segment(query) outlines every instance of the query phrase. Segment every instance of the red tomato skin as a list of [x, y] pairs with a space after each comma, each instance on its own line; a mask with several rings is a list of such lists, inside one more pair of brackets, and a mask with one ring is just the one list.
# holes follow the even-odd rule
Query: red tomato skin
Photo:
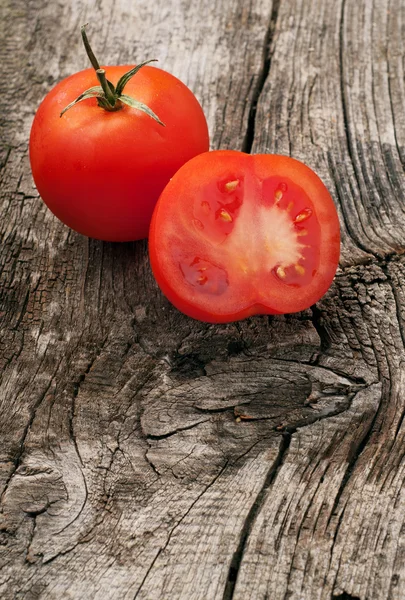
[[[165, 128], [143, 112], [124, 105], [119, 111], [109, 112], [98, 106], [96, 99], [87, 99], [77, 104], [60, 117], [61, 111], [84, 91], [98, 83], [94, 69], [87, 69], [64, 79], [51, 90], [40, 105], [33, 122], [30, 139], [30, 158], [33, 177], [39, 193], [45, 203], [62, 222], [83, 235], [107, 241], [131, 241], [147, 237], [153, 209], [160, 194], [171, 177], [186, 161], [209, 149], [208, 127], [202, 108], [191, 91], [176, 77], [156, 67], [144, 66], [126, 85], [124, 93], [147, 105], [164, 122]], [[105, 67], [107, 78], [115, 85], [120, 77], [131, 69], [131, 65]]]
[[[326, 292], [332, 283], [338, 264], [340, 252], [340, 226], [335, 206], [327, 189], [317, 175], [306, 165], [290, 157], [275, 155], [251, 155], [229, 150], [203, 153], [190, 161], [180, 169], [165, 188], [154, 210], [149, 233], [149, 249], [152, 271], [163, 294], [183, 313], [195, 319], [212, 323], [224, 323], [236, 321], [258, 314], [283, 314], [301, 311], [315, 304]], [[320, 226], [319, 254], [320, 261], [310, 283], [304, 286], [287, 286], [273, 278], [272, 289], [268, 297], [260, 293], [261, 273], [256, 278], [255, 283], [259, 291], [247, 300], [245, 292], [252, 282], [233, 278], [229, 282], [229, 294], [219, 295], [210, 302], [201, 295], [192, 295], [187, 288], [173, 282], [173, 265], [168, 257], [172, 251], [174, 243], [164, 245], [168, 230], [176, 230], [184, 250], [192, 244], [183, 232], [188, 216], [187, 208], [190, 204], [189, 190], [196, 190], [196, 181], [202, 190], [216, 175], [216, 169], [232, 181], [236, 174], [248, 177], [261, 184], [269, 175], [297, 182], [307, 191]], [[219, 266], [225, 267], [237, 257], [224, 256], [225, 246], [220, 242], [213, 253]], [[254, 197], [256, 183], [250, 185], [249, 193]]]

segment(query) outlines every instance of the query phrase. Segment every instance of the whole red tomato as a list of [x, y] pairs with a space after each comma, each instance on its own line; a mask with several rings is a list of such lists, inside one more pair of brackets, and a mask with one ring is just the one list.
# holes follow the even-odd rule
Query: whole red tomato
[[164, 294], [179, 310], [196, 319], [211, 322], [228, 322], [263, 313], [274, 314], [300, 311], [312, 305], [326, 292], [334, 277], [339, 259], [340, 235], [337, 213], [331, 197], [318, 176], [304, 164], [289, 157], [274, 155], [249, 155], [234, 151], [216, 151], [199, 155], [183, 166], [165, 188], [156, 206], [151, 224], [149, 242], [151, 265], [157, 281]]
[[[113, 66], [100, 69], [82, 28], [83, 39], [91, 61], [96, 70], [90, 69], [79, 72], [61, 81], [44, 99], [35, 116], [30, 136], [30, 157], [33, 176], [40, 195], [52, 212], [69, 227], [87, 236], [110, 241], [128, 241], [147, 237], [150, 221], [155, 204], [164, 187], [180, 166], [196, 155], [208, 150], [209, 144], [207, 125], [202, 109], [192, 92], [174, 76], [158, 68], [140, 65], [139, 70], [126, 66]], [[130, 70], [129, 77], [124, 76]]]

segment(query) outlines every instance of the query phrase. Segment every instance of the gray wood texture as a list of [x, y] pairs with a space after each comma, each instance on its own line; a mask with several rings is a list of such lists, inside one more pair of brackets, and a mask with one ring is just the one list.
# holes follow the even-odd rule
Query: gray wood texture
[[[405, 325], [405, 213], [404, 209], [405, 115], [404, 50], [405, 4], [403, 0], [161, 0], [109, 0], [60, 2], [1, 0], [1, 86], [0, 351], [0, 599], [275, 600], [399, 600], [405, 598]], [[123, 64], [153, 58], [191, 87], [201, 102], [209, 122], [212, 147], [289, 154], [311, 165], [328, 185], [339, 211], [343, 236], [341, 265], [331, 289], [315, 307], [295, 315], [252, 318], [238, 323], [214, 326], [196, 322], [177, 312], [160, 293], [150, 271], [146, 243], [110, 244], [86, 239], [62, 226], [41, 203], [31, 178], [26, 144], [37, 104], [59, 79], [87, 66], [78, 27], [89, 20], [89, 36], [102, 63]]]

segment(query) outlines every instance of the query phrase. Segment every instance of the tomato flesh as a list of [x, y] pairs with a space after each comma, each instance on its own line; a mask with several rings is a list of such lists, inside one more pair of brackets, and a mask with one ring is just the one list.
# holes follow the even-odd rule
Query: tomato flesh
[[149, 244], [152, 269], [160, 288], [176, 307], [191, 317], [210, 322], [227, 322], [262, 313], [273, 314], [299, 311], [311, 306], [326, 292], [334, 276], [338, 264], [340, 239], [337, 213], [330, 195], [317, 175], [302, 163], [288, 157], [272, 155], [248, 155], [233, 151], [218, 151], [203, 154], [191, 160], [178, 171], [161, 195], [152, 218]]

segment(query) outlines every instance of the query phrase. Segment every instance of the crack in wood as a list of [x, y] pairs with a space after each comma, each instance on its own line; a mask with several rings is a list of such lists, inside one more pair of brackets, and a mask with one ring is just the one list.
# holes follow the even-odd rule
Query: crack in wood
[[[234, 415], [234, 409], [241, 405], [245, 405], [251, 402], [244, 400], [243, 402], [237, 403], [232, 404], [225, 407], [209, 408], [205, 408], [198, 406], [193, 407], [195, 411], [205, 414], [221, 414], [228, 413]], [[241, 394], [239, 395], [245, 397], [250, 395], [254, 396], [254, 394]]]
[[259, 72], [254, 92], [252, 97], [245, 137], [242, 144], [241, 150], [246, 153], [251, 153], [255, 137], [255, 132], [257, 107], [262, 90], [269, 75], [271, 66], [272, 46], [278, 15], [281, 0], [273, 0], [269, 24], [264, 38], [263, 47], [263, 59], [261, 71]]
[[238, 545], [233, 555], [229, 568], [223, 595], [221, 600], [232, 600], [234, 593], [246, 545], [254, 524], [259, 513], [268, 490], [276, 478], [288, 451], [292, 435], [291, 433], [284, 433], [282, 436], [277, 457], [269, 469], [263, 484], [247, 515], [242, 527]]
[[399, 331], [404, 349], [405, 349], [405, 339], [404, 320], [401, 314], [401, 302], [399, 296], [398, 291], [393, 281], [392, 276], [389, 270], [388, 265], [383, 263], [381, 266], [381, 268], [385, 275], [387, 279], [386, 280], [390, 286], [395, 303], [396, 315], [399, 327]]
[[[320, 414], [312, 416], [310, 415], [297, 422], [291, 423], [292, 424], [283, 425], [282, 432], [293, 433], [297, 431], [297, 429], [308, 426], [314, 424], [318, 422], [343, 413], [350, 409], [351, 405], [354, 395], [349, 400], [340, 407], [327, 411], [327, 410]], [[275, 430], [280, 432], [280, 429], [276, 427]]]
[[25, 442], [28, 434], [34, 421], [37, 411], [41, 405], [53, 383], [53, 377], [49, 383], [45, 390], [33, 407], [31, 411], [30, 417], [23, 431], [23, 433], [19, 442], [19, 447], [17, 452], [14, 458], [14, 466], [5, 482], [4, 487], [0, 496], [0, 508], [3, 503], [5, 495], [10, 484], [10, 483], [14, 476], [21, 463], [24, 452]]
[[[316, 304], [310, 307], [312, 312], [312, 322], [317, 332], [320, 339], [320, 353], [321, 355], [329, 350], [332, 344], [331, 340], [326, 328], [324, 327], [322, 313]], [[319, 362], [319, 356], [318, 354], [315, 364]]]
[[[78, 446], [76, 436], [74, 430], [74, 424], [76, 404], [76, 400], [79, 394], [81, 385], [85, 381], [86, 377], [99, 357], [100, 357], [107, 342], [108, 336], [106, 336], [103, 341], [102, 341], [98, 350], [94, 356], [89, 362], [84, 372], [80, 376], [77, 381], [74, 385], [70, 415], [69, 416], [69, 433], [74, 446], [81, 465], [83, 467], [83, 463], [82, 458]], [[84, 482], [85, 480], [83, 476]]]
[[[277, 458], [269, 470], [264, 483], [249, 511], [242, 528], [241, 534], [238, 546], [233, 556], [230, 566], [222, 600], [232, 600], [235, 590], [237, 582], [238, 574], [240, 570], [246, 545], [257, 517], [260, 512], [266, 495], [269, 489], [274, 482], [278, 473], [285, 461], [293, 434], [300, 428], [342, 413], [349, 409], [351, 405], [351, 401], [348, 405], [339, 410], [332, 411], [326, 415], [316, 418], [309, 423], [297, 423], [286, 428], [282, 433], [282, 440]], [[369, 438], [363, 440], [365, 446]], [[331, 512], [332, 515], [336, 505]], [[337, 534], [335, 532], [335, 540]], [[363, 388], [367, 386], [360, 386]], [[353, 400], [354, 394], [351, 400]], [[377, 413], [373, 421], [375, 420]]]
[[160, 440], [169, 438], [176, 434], [180, 432], [189, 430], [194, 428], [205, 422], [209, 421], [211, 419], [204, 419], [199, 421], [183, 427], [179, 427], [172, 431], [168, 432], [164, 434], [157, 435], [151, 434], [146, 434], [146, 439], [153, 440]]
[[149, 567], [144, 577], [133, 598], [133, 600], [136, 600], [142, 588], [153, 568], [160, 555], [166, 550], [175, 531], [181, 524], [197, 503], [207, 491], [211, 488], [224, 472], [228, 465], [229, 461], [227, 459], [224, 464], [219, 471], [212, 480], [205, 488], [196, 498], [184, 514], [179, 520], [169, 533], [168, 537], [165, 543], [158, 551], [155, 557]]
[[[332, 520], [338, 513], [338, 508], [343, 494], [351, 478], [357, 463], [362, 453], [366, 447], [374, 431], [374, 426], [379, 416], [384, 405], [381, 394], [378, 406], [373, 418], [363, 434], [363, 436], [358, 439], [354, 438], [356, 446], [352, 449], [352, 453], [333, 503], [327, 523], [326, 528], [328, 528]], [[331, 562], [335, 546], [343, 519], [346, 507], [346, 505], [344, 505], [339, 516], [338, 521], [335, 528], [329, 556], [329, 565]]]
[[[388, 95], [390, 103], [390, 107], [393, 121], [393, 132], [396, 146], [399, 158], [401, 162], [403, 168], [405, 171], [405, 156], [399, 142], [398, 138], [397, 129], [395, 125], [395, 118], [394, 103], [393, 99], [394, 95], [392, 87], [392, 83], [394, 79], [394, 74], [392, 70], [390, 56], [388, 51], [387, 63], [388, 79]], [[386, 35], [388, 40], [390, 39], [389, 28], [389, 16], [387, 19], [387, 30]]]
[[28, 540], [27, 549], [25, 555], [25, 562], [31, 564], [36, 561], [36, 557], [31, 556], [31, 548], [34, 538], [37, 525], [37, 517], [42, 514], [46, 513], [47, 511], [52, 505], [57, 503], [57, 500], [53, 501], [47, 500], [46, 504], [38, 510], [34, 510], [28, 511], [27, 510], [23, 511], [27, 517], [33, 519], [33, 525], [29, 535]]

